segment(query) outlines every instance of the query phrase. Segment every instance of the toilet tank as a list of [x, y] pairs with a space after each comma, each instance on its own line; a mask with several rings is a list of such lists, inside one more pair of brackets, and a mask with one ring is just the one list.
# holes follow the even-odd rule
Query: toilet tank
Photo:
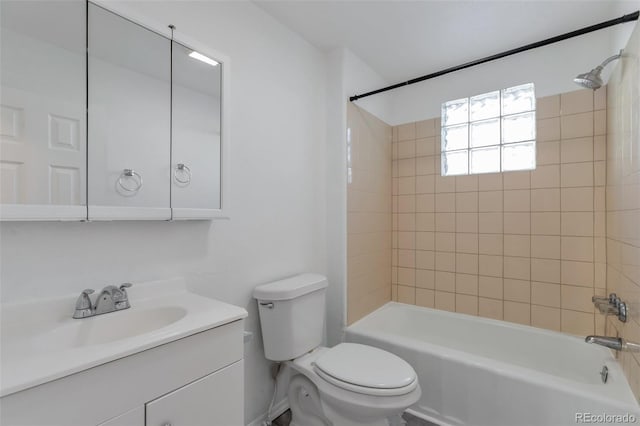
[[253, 297], [257, 299], [266, 359], [276, 361], [281, 361], [294, 359], [321, 345], [324, 333], [327, 278], [318, 274], [306, 273], [255, 287]]

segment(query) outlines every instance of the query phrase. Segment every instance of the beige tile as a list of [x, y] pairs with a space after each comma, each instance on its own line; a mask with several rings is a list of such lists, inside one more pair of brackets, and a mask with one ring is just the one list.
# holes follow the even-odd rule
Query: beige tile
[[408, 177], [416, 175], [416, 161], [413, 157], [409, 159], [402, 159], [397, 162], [398, 166], [398, 177]]
[[494, 234], [503, 233], [503, 213], [478, 213], [478, 231], [481, 233], [490, 233]]
[[560, 235], [561, 221], [560, 223], [561, 214], [558, 212], [537, 212], [531, 214], [531, 233], [534, 235]]
[[392, 301], [398, 301], [398, 286], [396, 285], [392, 285]]
[[561, 294], [560, 290], [561, 286], [559, 284], [539, 282], [535, 281], [531, 283], [531, 303], [537, 305], [559, 308], [560, 306]]
[[440, 291], [435, 291], [435, 308], [447, 311], [455, 312], [455, 294], [453, 293], [444, 292]]
[[456, 227], [456, 232], [469, 233], [477, 233], [479, 228], [478, 221], [478, 213], [455, 213]]
[[478, 255], [474, 254], [456, 253], [456, 272], [460, 273], [469, 274], [478, 274]]
[[531, 285], [530, 281], [526, 280], [509, 279], [505, 278], [504, 281], [504, 300], [514, 301], [518, 302], [529, 303], [531, 298]]
[[435, 271], [431, 270], [417, 269], [415, 271], [415, 283], [416, 287], [420, 288], [431, 289], [435, 289]]
[[440, 232], [455, 232], [456, 228], [456, 217], [454, 213], [435, 213], [435, 229]]
[[536, 114], [538, 120], [547, 118], [558, 117], [560, 114], [560, 95], [555, 95], [538, 98], [536, 101]]
[[417, 215], [412, 213], [405, 214], [397, 214], [398, 222], [398, 231], [412, 231], [416, 230], [416, 219]]
[[530, 305], [527, 303], [522, 303], [509, 301], [505, 301], [503, 305], [504, 309], [504, 320], [507, 321], [526, 325], [530, 325]]
[[585, 237], [563, 237], [561, 239], [561, 258], [564, 260], [570, 260], [592, 262], [593, 260], [593, 238]]
[[478, 192], [463, 192], [461, 193], [456, 193], [455, 196], [456, 200], [455, 207], [456, 212], [478, 212]]
[[410, 250], [398, 249], [398, 266], [402, 267], [413, 268], [415, 267], [415, 250]]
[[452, 193], [439, 193], [435, 195], [435, 212], [455, 212], [455, 200], [456, 194]]
[[483, 174], [479, 175], [479, 191], [486, 191], [503, 190], [503, 173], [492, 173], [490, 174]]
[[502, 277], [503, 275], [503, 256], [479, 255], [479, 274], [485, 276]]
[[425, 176], [417, 176], [416, 179], [415, 190], [416, 194], [433, 194], [435, 191], [435, 175], [429, 175]]
[[589, 237], [593, 236], [594, 226], [594, 216], [592, 212], [563, 212], [561, 218], [561, 232], [563, 236], [585, 236]]
[[594, 167], [593, 171], [594, 175], [594, 186], [602, 186], [606, 185], [606, 165], [605, 161], [595, 161], [593, 167]]
[[530, 202], [531, 198], [530, 190], [504, 190], [504, 212], [527, 212], [531, 210]]
[[415, 248], [418, 250], [435, 250], [435, 232], [415, 232]]
[[530, 251], [531, 239], [529, 235], [515, 235], [506, 234], [504, 237], [504, 252], [512, 256], [525, 257], [530, 257]]
[[398, 243], [397, 247], [401, 249], [415, 249], [415, 232], [410, 232], [403, 231], [397, 233], [398, 239]]
[[606, 209], [606, 191], [604, 187], [598, 187], [594, 188], [594, 192], [593, 205], [594, 211], [599, 212], [604, 212]]
[[478, 251], [480, 254], [497, 255], [503, 255], [503, 234], [479, 234], [478, 238], [478, 242], [479, 246]]
[[456, 189], [455, 187], [456, 192], [471, 192], [478, 191], [478, 175], [468, 175], [466, 176], [456, 176], [455, 181]]
[[543, 119], [537, 120], [536, 138], [538, 142], [553, 141], [560, 140], [561, 136], [560, 125], [560, 117], [551, 117], [553, 118]]
[[590, 262], [584, 262], [570, 261], [562, 260], [561, 281], [563, 284], [567, 284], [586, 287], [593, 287], [594, 283], [594, 264]]
[[602, 135], [594, 136], [594, 160], [599, 161], [606, 160], [606, 136]]
[[606, 135], [607, 129], [607, 125], [606, 110], [594, 111], [594, 135]]
[[415, 288], [399, 285], [397, 286], [398, 302], [403, 303], [411, 304], [415, 304]]
[[400, 213], [414, 213], [416, 208], [415, 197], [414, 195], [401, 195], [397, 197], [397, 211]]
[[531, 305], [531, 326], [557, 331], [561, 331], [561, 310], [557, 308], [543, 306]]
[[531, 258], [531, 279], [535, 281], [540, 281], [554, 283], [560, 283], [561, 279], [561, 265], [560, 260], [554, 259], [545, 259]]
[[607, 101], [607, 87], [606, 85], [595, 91], [594, 92], [594, 109], [597, 110], [606, 109]]
[[528, 258], [505, 256], [503, 261], [504, 263], [503, 270], [503, 274], [505, 278], [505, 287], [506, 285], [506, 278], [510, 278], [524, 280], [530, 280], [530, 259]]
[[521, 212], [517, 213], [509, 212], [510, 213], [504, 212], [504, 234], [530, 234], [530, 213], [526, 212], [527, 213]]
[[451, 193], [455, 192], [455, 176], [445, 176], [435, 175], [435, 193]]
[[565, 115], [581, 113], [592, 111], [594, 106], [594, 98], [593, 91], [589, 89], [584, 89], [561, 94], [560, 107], [561, 115]]
[[589, 313], [580, 312], [562, 309], [561, 314], [561, 331], [577, 335], [581, 337], [594, 333], [594, 315]]
[[567, 139], [590, 136], [593, 136], [593, 130], [594, 116], [592, 111], [583, 113], [561, 116], [561, 139]]
[[567, 163], [588, 162], [593, 161], [593, 137], [585, 137], [587, 138], [566, 139], [561, 141], [561, 163]]
[[588, 188], [562, 188], [561, 193], [561, 207], [562, 211], [593, 211], [594, 201], [594, 189], [590, 187]]
[[435, 271], [435, 286], [436, 290], [440, 291], [455, 292], [455, 273], [451, 272], [443, 271]]
[[415, 157], [416, 145], [414, 140], [407, 141], [401, 141], [396, 144], [397, 148], [397, 159], [411, 158]]
[[537, 155], [536, 160], [536, 164], [539, 166], [543, 165], [558, 164], [560, 163], [560, 141], [550, 141], [546, 142], [538, 143], [536, 147]]
[[416, 137], [421, 138], [434, 137], [438, 133], [440, 129], [435, 127], [435, 119], [429, 119], [427, 120], [419, 121], [415, 123], [416, 127]]
[[422, 156], [415, 159], [415, 175], [432, 175], [436, 173], [436, 166], [435, 168], [436, 160], [437, 156]]
[[457, 273], [456, 276], [455, 292], [457, 293], [473, 295], [478, 295], [478, 274], [465, 274]]
[[495, 319], [499, 320], [503, 320], [503, 304], [502, 300], [498, 300], [485, 298], [480, 297], [478, 301], [479, 312], [478, 315], [482, 317]]
[[549, 236], [533, 235], [531, 242], [531, 253], [532, 257], [546, 259], [560, 259], [561, 251], [561, 237], [557, 236]]
[[589, 162], [585, 163], [577, 163], [561, 164], [561, 185], [563, 188], [570, 187], [578, 187], [593, 186], [594, 182], [593, 163]]
[[456, 233], [456, 251], [460, 253], [464, 253], [477, 254], [478, 250], [479, 241], [477, 233]]
[[556, 188], [560, 186], [560, 165], [546, 165], [542, 166], [538, 166], [535, 170], [531, 172], [531, 188]]
[[469, 295], [461, 294], [456, 294], [456, 312], [471, 315], [478, 316], [478, 297]]
[[594, 310], [594, 306], [592, 300], [594, 293], [594, 288], [565, 285], [561, 285], [561, 309], [568, 309], [576, 311], [587, 312], [592, 313]]
[[478, 211], [483, 212], [499, 212], [503, 211], [503, 191], [483, 191], [478, 193], [479, 198], [478, 203], [479, 201]]
[[435, 252], [431, 251], [417, 250], [415, 253], [416, 262], [415, 260], [415, 267], [421, 269], [427, 269], [431, 270], [435, 269]]
[[435, 307], [435, 291], [427, 289], [416, 288], [415, 293], [415, 304], [419, 306], [431, 308]]
[[435, 199], [434, 194], [421, 194], [415, 196], [415, 212], [435, 212]]
[[415, 286], [415, 269], [411, 268], [404, 268], [400, 267], [396, 269], [398, 274], [397, 277], [397, 284], [408, 286]]
[[415, 194], [415, 177], [402, 177], [398, 179], [398, 195], [408, 195]]
[[479, 276], [478, 292], [480, 296], [495, 299], [503, 299], [503, 278], [493, 277]]
[[426, 137], [424, 138], [420, 138], [416, 140], [416, 157], [428, 156], [432, 156], [437, 154], [436, 143], [436, 137]]
[[416, 138], [416, 127], [414, 122], [397, 126], [398, 130], [398, 141], [412, 140]]
[[548, 189], [531, 189], [531, 212], [549, 212], [560, 211], [560, 188], [550, 188]]
[[435, 232], [435, 251], [453, 252], [457, 251], [456, 250], [456, 242], [455, 233], [451, 233]]
[[442, 271], [455, 272], [455, 253], [441, 252], [436, 251], [435, 258], [435, 270]]
[[509, 172], [504, 172], [503, 185], [504, 190], [512, 189], [528, 189], [532, 186], [530, 185], [531, 179], [531, 175], [529, 171], [513, 171]]

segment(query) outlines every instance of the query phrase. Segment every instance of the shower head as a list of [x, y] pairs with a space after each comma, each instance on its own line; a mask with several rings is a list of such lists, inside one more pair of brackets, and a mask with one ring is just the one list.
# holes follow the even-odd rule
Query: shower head
[[577, 84], [585, 88], [591, 89], [595, 91], [603, 85], [603, 81], [601, 77], [601, 73], [605, 66], [612, 61], [620, 58], [622, 54], [622, 50], [616, 55], [612, 56], [608, 58], [598, 66], [587, 73], [583, 73], [576, 76], [573, 81]]

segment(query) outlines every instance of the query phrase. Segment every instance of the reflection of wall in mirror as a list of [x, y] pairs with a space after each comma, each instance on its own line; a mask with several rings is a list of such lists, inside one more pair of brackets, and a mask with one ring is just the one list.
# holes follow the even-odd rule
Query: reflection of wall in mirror
[[173, 125], [172, 156], [173, 166], [181, 162], [190, 168], [192, 175], [190, 184], [186, 187], [172, 190], [172, 207], [220, 209], [220, 98], [215, 96], [174, 83], [173, 90]]
[[1, 62], [2, 66], [1, 107], [0, 163], [1, 177], [0, 202], [14, 204], [43, 204], [76, 205], [85, 204], [86, 147], [85, 128], [85, 60], [84, 55], [2, 27]]

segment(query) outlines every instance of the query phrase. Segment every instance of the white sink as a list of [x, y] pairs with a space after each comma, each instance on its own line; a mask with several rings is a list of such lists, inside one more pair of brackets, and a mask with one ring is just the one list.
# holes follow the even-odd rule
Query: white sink
[[71, 319], [77, 295], [71, 295], [63, 298], [2, 306], [0, 344], [0, 397], [156, 346], [205, 330], [244, 318], [248, 315], [244, 309], [188, 292], [181, 278], [166, 281], [134, 285], [128, 292], [132, 308], [83, 319]]

